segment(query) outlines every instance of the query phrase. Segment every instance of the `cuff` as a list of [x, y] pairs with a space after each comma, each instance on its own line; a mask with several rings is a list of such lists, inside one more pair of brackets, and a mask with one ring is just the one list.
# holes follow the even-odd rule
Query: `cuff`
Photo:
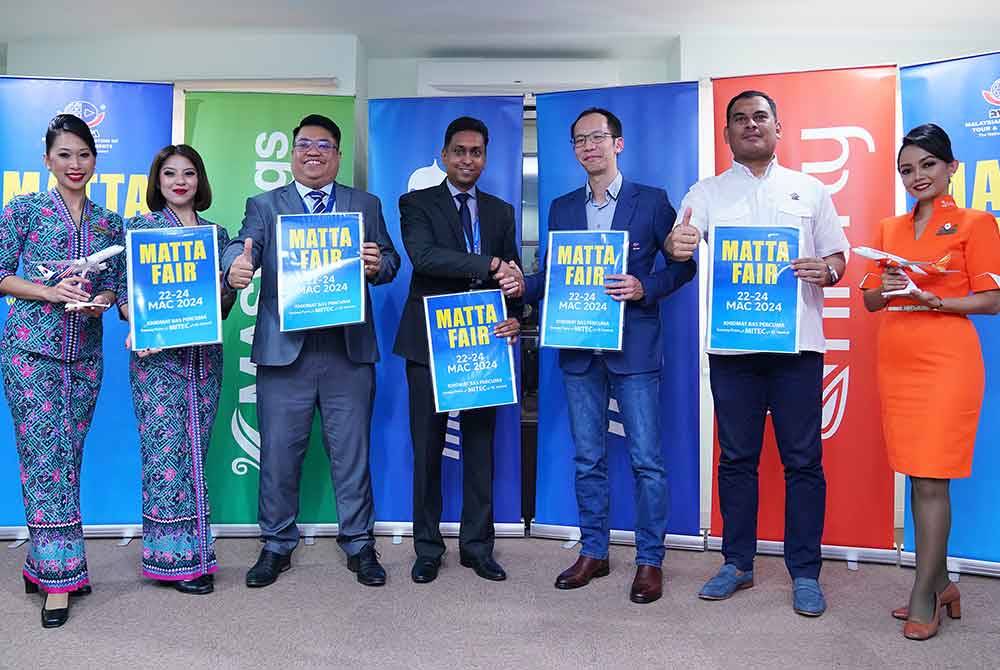
[[972, 292], [980, 292], [1000, 289], [1000, 275], [994, 273], [986, 272], [973, 277], [970, 282], [970, 287]]

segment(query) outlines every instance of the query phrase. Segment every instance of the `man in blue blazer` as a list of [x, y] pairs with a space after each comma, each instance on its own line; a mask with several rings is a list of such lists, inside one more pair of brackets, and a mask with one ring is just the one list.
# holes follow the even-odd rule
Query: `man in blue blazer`
[[264, 587], [290, 567], [290, 557], [300, 538], [296, 523], [301, 472], [315, 410], [319, 409], [339, 518], [338, 543], [348, 556], [348, 568], [356, 573], [360, 584], [382, 586], [387, 579], [375, 553], [374, 510], [369, 468], [369, 439], [375, 375], [374, 366], [379, 357], [370, 299], [367, 295], [365, 321], [357, 325], [282, 333], [279, 326], [277, 286], [276, 219], [282, 214], [361, 212], [365, 231], [362, 253], [368, 284], [392, 282], [401, 262], [387, 232], [378, 197], [334, 182], [339, 169], [341, 131], [330, 118], [310, 114], [293, 130], [292, 183], [248, 199], [242, 228], [223, 253], [222, 269], [227, 282], [235, 289], [246, 288], [258, 267], [262, 273], [251, 359], [257, 366], [257, 410], [261, 437], [259, 523], [265, 544], [255, 565], [246, 574], [247, 587]]
[[[629, 597], [635, 603], [650, 603], [662, 596], [662, 565], [668, 507], [667, 482], [660, 444], [659, 395], [661, 359], [659, 301], [695, 276], [695, 261], [674, 262], [665, 256], [662, 248], [676, 215], [664, 190], [626, 181], [617, 168], [617, 157], [624, 145], [620, 120], [608, 110], [593, 107], [582, 112], [570, 127], [575, 156], [587, 174], [587, 185], [553, 200], [548, 217], [548, 230], [627, 230], [629, 234], [628, 274], [608, 276], [605, 291], [617, 301], [626, 301], [621, 352], [561, 349], [559, 359], [564, 378], [570, 424], [576, 450], [576, 492], [579, 511], [582, 548], [577, 562], [559, 575], [554, 586], [561, 589], [578, 588], [609, 572], [608, 478], [606, 454], [607, 414], [610, 393], [618, 400], [636, 483], [637, 511], [636, 525], [637, 569]], [[544, 271], [525, 278], [525, 302], [536, 302], [544, 297]], [[654, 269], [657, 253], [664, 254], [665, 268]], [[511, 286], [511, 280], [501, 280], [501, 287]]]

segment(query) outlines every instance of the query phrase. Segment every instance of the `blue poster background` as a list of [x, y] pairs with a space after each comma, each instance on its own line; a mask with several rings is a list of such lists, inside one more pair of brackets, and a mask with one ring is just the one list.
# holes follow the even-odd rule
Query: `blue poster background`
[[[64, 111], [75, 112], [91, 125], [98, 147], [96, 172], [90, 183], [90, 197], [97, 203], [128, 217], [147, 210], [144, 202], [149, 164], [156, 152], [171, 141], [173, 85], [0, 77], [0, 172], [3, 178], [3, 205], [19, 192], [47, 188], [49, 176], [42, 161], [45, 129], [53, 116]], [[85, 444], [81, 482], [82, 517], [84, 524], [136, 524], [141, 522], [140, 459], [128, 375], [128, 357], [124, 344], [128, 329], [113, 311], [104, 317], [104, 377], [91, 429]], [[10, 414], [4, 401], [0, 401], [0, 526], [23, 526], [24, 516]], [[6, 318], [6, 308], [0, 311], [0, 327]]]
[[[606, 107], [623, 121], [624, 150], [617, 159], [624, 179], [664, 188], [675, 207], [698, 177], [698, 90], [695, 82], [676, 83], [543, 94], [536, 97], [538, 120], [540, 240], [547, 240], [547, 214], [554, 198], [585, 185], [586, 175], [576, 160], [570, 142], [570, 125], [581, 111], [592, 106]], [[661, 377], [662, 444], [670, 490], [669, 533], [685, 535], [699, 535], [699, 396], [698, 287], [694, 280], [661, 303], [663, 370]], [[574, 488], [574, 448], [569, 428], [563, 382], [554, 349], [540, 352], [539, 414], [536, 523], [576, 527], [579, 521]], [[634, 482], [617, 412], [612, 408], [607, 445], [611, 491], [610, 528], [633, 531], [635, 519]]]
[[[549, 244], [553, 251], [546, 265], [547, 279], [541, 327], [541, 346], [563, 348], [586, 348], [608, 350], [621, 350], [622, 327], [625, 304], [617, 301], [606, 294], [604, 287], [605, 277], [614, 274], [621, 274], [627, 261], [628, 231], [549, 231]], [[573, 258], [561, 259], [558, 252], [561, 248], [571, 255], [575, 248], [603, 249], [608, 246], [613, 247], [613, 259], [593, 257], [591, 263], [585, 267], [575, 263]], [[588, 269], [600, 271], [587, 278]], [[581, 280], [586, 281], [588, 285], [580, 285]]]
[[[361, 255], [363, 239], [363, 227], [360, 213], [282, 215], [278, 217], [278, 284], [281, 331], [290, 331], [352, 324], [364, 321], [365, 276]], [[321, 269], [302, 270], [303, 264], [309, 265], [311, 254], [340, 253], [340, 261], [320, 258]], [[310, 229], [339, 230], [348, 229], [349, 238], [339, 232], [311, 237]]]
[[439, 412], [461, 410], [517, 403], [517, 388], [511, 348], [506, 339], [493, 336], [493, 328], [506, 318], [505, 304], [500, 290], [489, 290], [425, 297], [424, 301], [435, 393], [435, 405]]
[[[386, 225], [401, 259], [399, 274], [392, 283], [371, 288], [373, 310], [382, 359], [376, 369], [377, 392], [374, 409], [370, 459], [377, 518], [381, 521], [412, 521], [412, 454], [404, 360], [391, 352], [408, 289], [412, 268], [402, 242], [399, 223], [398, 198], [408, 191], [439, 184], [446, 177], [440, 159], [446, 125], [455, 118], [466, 114], [483, 120], [490, 132], [486, 166], [477, 186], [515, 206], [519, 243], [522, 181], [522, 139], [523, 99], [519, 97], [453, 97], [369, 100], [369, 134], [368, 189], [381, 199]], [[498, 407], [494, 449], [494, 516], [497, 523], [520, 522], [520, 406]], [[443, 521], [458, 522], [461, 508], [461, 452], [459, 436], [449, 434], [442, 471]]]
[[[213, 226], [183, 226], [185, 227], [127, 231], [130, 325], [132, 329], [132, 345], [134, 349], [181, 347], [200, 344], [222, 343], [217, 240]], [[156, 251], [161, 243], [169, 246], [173, 242], [181, 243], [179, 262], [160, 263], [156, 254], [146, 262], [140, 249], [144, 245], [152, 245]], [[191, 269], [194, 279], [188, 281], [188, 275], [174, 276], [174, 281], [164, 282], [164, 274], [178, 272], [177, 265]], [[200, 244], [204, 253], [195, 258], [194, 245]], [[187, 257], [184, 253], [185, 245], [193, 250]]]
[[[983, 209], [1000, 218], [1000, 58], [1000, 52], [985, 55], [901, 68], [901, 86], [904, 132], [920, 124], [931, 122], [938, 124], [949, 134], [955, 156], [963, 166], [952, 182], [956, 201], [959, 206]], [[988, 561], [1000, 561], [1000, 533], [995, 532], [997, 491], [1000, 486], [1000, 390], [1000, 317], [971, 316], [980, 336], [986, 372], [986, 386], [976, 444], [971, 478], [956, 480], [951, 484], [952, 524], [948, 553], [953, 556]], [[908, 482], [904, 546], [912, 551], [914, 541]]]
[[[709, 349], [713, 351], [741, 351], [791, 353], [798, 352], [797, 310], [799, 283], [790, 267], [790, 259], [799, 258], [799, 229], [788, 227], [714, 226], [711, 232], [713, 239], [713, 267], [710, 283]], [[760, 255], [754, 250], [753, 260], [745, 261], [741, 250], [745, 243], [758, 244]], [[770, 253], [767, 246], [773, 242]]]

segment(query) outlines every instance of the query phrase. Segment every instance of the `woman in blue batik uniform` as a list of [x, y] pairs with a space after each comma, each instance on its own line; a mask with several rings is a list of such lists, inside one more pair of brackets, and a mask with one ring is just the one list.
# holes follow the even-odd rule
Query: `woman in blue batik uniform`
[[[69, 596], [90, 593], [80, 513], [80, 471], [84, 441], [90, 425], [102, 378], [102, 313], [123, 289], [123, 253], [108, 259], [103, 270], [96, 268], [82, 275], [53, 261], [83, 258], [123, 243], [121, 217], [87, 199], [86, 186], [95, 171], [96, 149], [92, 133], [80, 118], [62, 113], [51, 120], [46, 134], [44, 163], [56, 182], [53, 190], [14, 197], [0, 215], [0, 294], [13, 296], [0, 347], [0, 365], [15, 432], [26, 516], [31, 542], [23, 570], [26, 593], [44, 591], [46, 595], [41, 614], [42, 627], [60, 627], [68, 618]], [[15, 275], [20, 262], [24, 277]]]
[[[135, 351], [131, 357], [130, 376], [142, 454], [143, 576], [170, 583], [181, 593], [206, 594], [213, 592], [213, 574], [217, 569], [214, 543], [209, 524], [209, 507], [204, 474], [204, 461], [218, 407], [223, 369], [221, 344], [170, 349]], [[188, 145], [170, 145], [159, 151], [150, 168], [146, 200], [151, 212], [128, 220], [128, 230], [203, 225], [215, 227], [220, 255], [230, 239], [224, 228], [200, 218], [197, 213], [211, 205], [211, 192], [202, 157]], [[224, 318], [234, 303], [235, 293], [223, 283], [222, 306]], [[127, 314], [127, 295], [118, 300], [123, 313]]]

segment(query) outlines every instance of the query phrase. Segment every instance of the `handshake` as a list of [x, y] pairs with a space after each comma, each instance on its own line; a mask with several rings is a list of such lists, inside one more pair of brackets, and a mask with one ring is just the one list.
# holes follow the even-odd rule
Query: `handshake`
[[514, 298], [522, 296], [525, 288], [525, 279], [522, 271], [514, 261], [505, 261], [495, 256], [491, 261], [490, 270], [493, 278], [498, 284], [504, 296]]

